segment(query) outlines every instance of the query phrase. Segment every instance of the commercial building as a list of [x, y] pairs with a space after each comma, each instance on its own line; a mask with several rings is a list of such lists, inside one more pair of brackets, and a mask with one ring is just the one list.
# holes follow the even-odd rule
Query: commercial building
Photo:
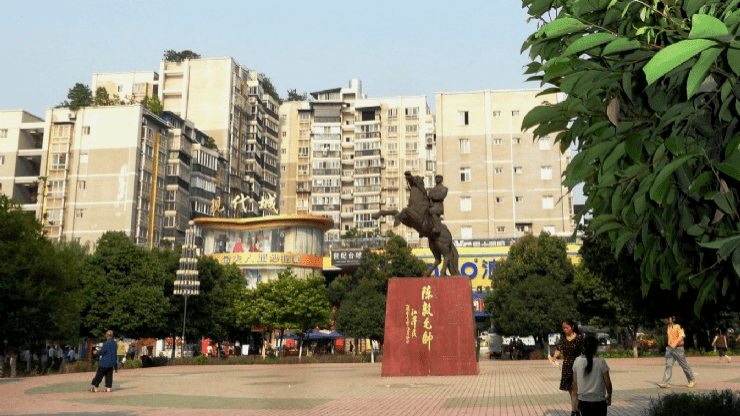
[[487, 244], [490, 240], [513, 238], [529, 233], [538, 234], [543, 231], [556, 235], [570, 235], [574, 229], [571, 197], [561, 183], [561, 176], [569, 161], [568, 155], [562, 155], [554, 141], [555, 133], [535, 141], [531, 131], [524, 132], [521, 128], [523, 117], [533, 108], [545, 102], [555, 103], [561, 100], [557, 94], [538, 96], [541, 90], [487, 91], [452, 93], [436, 93], [436, 116], [437, 173], [444, 175], [444, 182], [449, 190], [445, 203], [444, 220], [456, 240]]
[[265, 215], [273, 212], [260, 206], [259, 201], [264, 199], [278, 201], [279, 147], [277, 110], [280, 103], [271, 94], [271, 84], [263, 75], [239, 65], [230, 57], [219, 58], [189, 59], [179, 62], [161, 61], [158, 93], [164, 109], [184, 119], [192, 121], [197, 128], [213, 140], [228, 165], [228, 174], [223, 185], [227, 193], [238, 201], [224, 201], [224, 216], [233, 217]]
[[[394, 226], [383, 218], [372, 218], [382, 209], [401, 209], [408, 198], [403, 175], [406, 170], [424, 177], [428, 185], [433, 184], [435, 151], [434, 144], [434, 122], [424, 96], [377, 98], [368, 98], [363, 94], [361, 80], [353, 79], [347, 88], [334, 88], [311, 93], [313, 100], [286, 102], [280, 106], [281, 156], [281, 213], [305, 213], [327, 216], [334, 221], [334, 228], [327, 233], [327, 239], [335, 239], [354, 228], [363, 233], [383, 233]], [[413, 241], [418, 240], [418, 233], [400, 225], [394, 231]]]

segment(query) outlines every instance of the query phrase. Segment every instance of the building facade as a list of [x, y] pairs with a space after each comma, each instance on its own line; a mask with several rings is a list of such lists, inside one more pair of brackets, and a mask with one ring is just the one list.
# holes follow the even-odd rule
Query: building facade
[[523, 117], [533, 108], [545, 102], [557, 103], [560, 98], [555, 94], [537, 96], [542, 90], [489, 91], [436, 94], [436, 110], [437, 172], [444, 176], [444, 182], [449, 190], [445, 203], [444, 220], [456, 240], [483, 240], [513, 238], [529, 233], [547, 232], [554, 235], [570, 235], [574, 229], [571, 197], [561, 183], [561, 176], [569, 161], [568, 155], [562, 155], [554, 141], [555, 133], [534, 142], [531, 131], [523, 132], [521, 128]]
[[191, 120], [197, 128], [212, 139], [228, 164], [228, 174], [223, 185], [233, 200], [224, 203], [225, 210], [223, 216], [234, 217], [265, 215], [266, 211], [260, 208], [259, 201], [263, 199], [278, 200], [279, 148], [277, 111], [280, 103], [267, 91], [269, 84], [263, 75], [239, 65], [231, 57], [223, 58], [187, 59], [181, 62], [160, 61], [159, 97], [164, 109], [184, 119]]
[[408, 197], [403, 177], [405, 170], [424, 177], [428, 185], [433, 184], [434, 168], [434, 122], [424, 96], [377, 98], [368, 98], [363, 95], [361, 80], [353, 79], [347, 88], [335, 88], [311, 93], [313, 100], [286, 102], [280, 106], [281, 162], [281, 206], [285, 214], [304, 213], [327, 216], [334, 221], [334, 228], [327, 233], [327, 239], [335, 239], [354, 228], [361, 233], [382, 233], [391, 229], [411, 240], [418, 240], [418, 233], [403, 226], [395, 227], [385, 218], [373, 218], [380, 210], [401, 209]]
[[105, 88], [110, 99], [117, 97], [120, 102], [131, 103], [140, 103], [147, 97], [152, 97], [158, 95], [159, 77], [157, 73], [152, 71], [130, 71], [130, 72], [96, 73], [92, 76], [91, 90], [94, 95], [99, 87]]
[[0, 111], [0, 192], [15, 200], [21, 205], [23, 210], [34, 212], [38, 219], [41, 214], [41, 205], [39, 199], [38, 185], [46, 159], [48, 147], [44, 139], [45, 124], [43, 119], [21, 110], [12, 110], [8, 111]]

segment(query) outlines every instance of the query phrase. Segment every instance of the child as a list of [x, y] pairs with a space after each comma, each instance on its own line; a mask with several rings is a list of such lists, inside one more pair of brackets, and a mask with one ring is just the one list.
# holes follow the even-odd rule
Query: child
[[607, 416], [607, 407], [611, 405], [612, 386], [609, 374], [609, 368], [607, 364], [603, 359], [596, 357], [599, 342], [593, 335], [588, 335], [584, 340], [584, 357], [583, 355], [576, 358], [573, 365], [573, 386], [577, 393], [579, 404], [579, 408], [582, 416]]

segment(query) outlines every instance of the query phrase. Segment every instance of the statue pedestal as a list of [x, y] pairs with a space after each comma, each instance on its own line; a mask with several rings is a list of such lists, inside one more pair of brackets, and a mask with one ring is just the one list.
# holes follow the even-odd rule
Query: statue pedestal
[[419, 376], [478, 375], [478, 366], [475, 339], [471, 285], [468, 277], [442, 277], [438, 278], [394, 278], [389, 281], [386, 312], [382, 376]]

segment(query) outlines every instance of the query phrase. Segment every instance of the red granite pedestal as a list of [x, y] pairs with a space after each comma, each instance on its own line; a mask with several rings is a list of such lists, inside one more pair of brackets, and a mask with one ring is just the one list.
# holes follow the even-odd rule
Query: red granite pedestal
[[478, 371], [470, 279], [466, 277], [442, 277], [438, 278], [394, 278], [389, 281], [386, 312], [382, 376], [418, 376], [477, 375]]

